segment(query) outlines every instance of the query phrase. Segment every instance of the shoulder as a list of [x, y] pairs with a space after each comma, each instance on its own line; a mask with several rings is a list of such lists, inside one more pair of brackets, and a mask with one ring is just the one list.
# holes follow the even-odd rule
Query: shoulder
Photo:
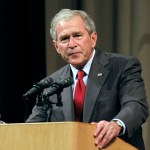
[[53, 73], [48, 76], [49, 77], [53, 78], [54, 82], [60, 79], [65, 77], [70, 76], [71, 70], [70, 71], [70, 66], [68, 63], [67, 65], [59, 69]]
[[95, 61], [97, 61], [102, 64], [104, 65], [102, 66], [108, 66], [106, 67], [110, 70], [120, 70], [124, 71], [122, 70], [127, 69], [137, 68], [141, 70], [141, 64], [139, 60], [136, 56], [125, 55], [116, 53], [105, 52], [98, 50], [96, 50]]
[[124, 65], [128, 63], [133, 63], [140, 64], [140, 63], [139, 59], [135, 56], [128, 55], [116, 53], [107, 52], [103, 52], [99, 50], [96, 50], [97, 55], [96, 53], [96, 55], [100, 58], [98, 59], [106, 60], [110, 63], [114, 63], [112, 64], [117, 63], [121, 63], [123, 65], [124, 63]]
[[115, 64], [117, 63], [118, 65], [127, 66], [141, 66], [141, 64], [138, 58], [135, 56], [124, 55], [115, 53], [105, 53], [105, 55], [109, 58], [109, 62]]
[[105, 57], [109, 59], [109, 61], [116, 61], [125, 62], [125, 63], [129, 61], [139, 61], [137, 57], [135, 56], [125, 55], [117, 53], [114, 53], [104, 52]]

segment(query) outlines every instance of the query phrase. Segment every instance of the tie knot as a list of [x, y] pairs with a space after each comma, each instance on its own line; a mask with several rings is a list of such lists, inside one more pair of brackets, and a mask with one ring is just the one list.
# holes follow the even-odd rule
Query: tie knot
[[77, 77], [78, 75], [78, 79], [83, 79], [84, 75], [85, 77], [85, 72], [83, 70], [79, 70], [78, 73]]

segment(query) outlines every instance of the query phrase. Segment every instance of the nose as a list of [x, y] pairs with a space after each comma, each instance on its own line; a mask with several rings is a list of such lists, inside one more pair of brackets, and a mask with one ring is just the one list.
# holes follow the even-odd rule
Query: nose
[[70, 47], [68, 48], [73, 48], [77, 45], [76, 44], [74, 37], [71, 36], [69, 40], [68, 46]]

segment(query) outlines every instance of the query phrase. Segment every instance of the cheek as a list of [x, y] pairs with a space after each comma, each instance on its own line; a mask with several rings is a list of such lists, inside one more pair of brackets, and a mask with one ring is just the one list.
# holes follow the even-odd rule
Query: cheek
[[64, 60], [67, 61], [68, 61], [67, 48], [61, 47], [59, 49], [59, 53]]
[[67, 47], [63, 45], [59, 45], [57, 51], [59, 54], [64, 55], [66, 53], [67, 49]]

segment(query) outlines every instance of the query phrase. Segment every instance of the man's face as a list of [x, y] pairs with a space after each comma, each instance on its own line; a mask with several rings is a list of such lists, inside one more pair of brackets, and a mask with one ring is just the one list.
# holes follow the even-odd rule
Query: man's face
[[84, 67], [84, 66], [88, 61], [91, 57], [93, 52], [93, 48], [95, 47], [97, 39], [97, 35], [96, 32], [93, 32], [90, 36], [89, 34], [85, 28], [84, 25], [83, 21], [80, 16], [76, 16], [71, 19], [66, 21], [62, 21], [57, 24], [56, 28], [57, 40], [52, 42], [54, 42], [54, 45], [57, 51], [62, 57], [65, 61], [77, 68], [80, 69]]

